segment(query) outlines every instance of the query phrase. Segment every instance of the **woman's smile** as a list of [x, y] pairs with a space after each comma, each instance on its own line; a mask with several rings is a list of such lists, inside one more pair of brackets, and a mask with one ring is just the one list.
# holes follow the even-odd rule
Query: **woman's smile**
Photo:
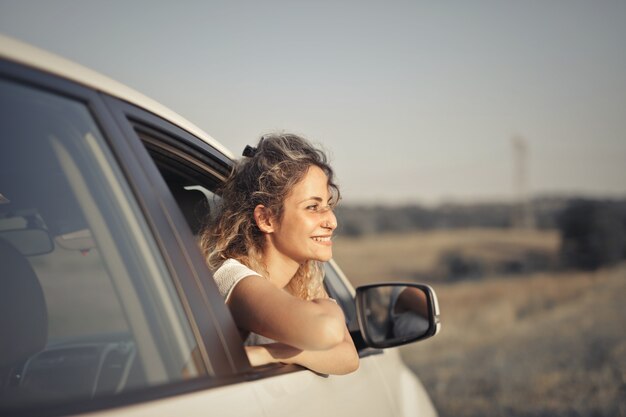
[[316, 242], [326, 246], [332, 246], [332, 235], [329, 235], [325, 236], [315, 236], [311, 238]]

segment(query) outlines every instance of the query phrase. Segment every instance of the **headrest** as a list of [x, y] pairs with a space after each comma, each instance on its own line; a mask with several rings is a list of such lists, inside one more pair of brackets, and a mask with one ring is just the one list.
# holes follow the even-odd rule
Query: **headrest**
[[201, 191], [195, 190], [187, 190], [181, 187], [173, 187], [171, 190], [191, 229], [194, 235], [199, 233], [209, 215], [210, 208], [206, 196]]
[[47, 339], [48, 324], [46, 303], [42, 289], [35, 272], [26, 258], [7, 242], [0, 238], [0, 367], [10, 366], [21, 361], [42, 350], [45, 346]]

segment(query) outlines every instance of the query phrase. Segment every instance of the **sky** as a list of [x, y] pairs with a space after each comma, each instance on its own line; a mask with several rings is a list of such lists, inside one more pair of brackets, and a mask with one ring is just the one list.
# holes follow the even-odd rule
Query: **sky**
[[186, 1], [0, 0], [0, 32], [43, 48], [110, 76], [162, 103], [199, 126], [238, 155], [246, 144], [254, 144], [263, 133], [282, 131], [296, 132], [323, 146], [330, 155], [346, 203], [393, 204], [509, 200], [516, 195], [512, 138], [523, 138], [528, 148], [526, 187], [532, 195], [556, 194], [626, 197], [626, 1], [430, 1]]

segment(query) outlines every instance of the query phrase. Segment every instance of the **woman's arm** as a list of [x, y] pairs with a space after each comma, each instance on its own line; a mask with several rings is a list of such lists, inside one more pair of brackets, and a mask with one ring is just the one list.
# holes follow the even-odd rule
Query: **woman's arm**
[[270, 363], [274, 363], [297, 364], [319, 373], [341, 375], [350, 373], [356, 371], [359, 366], [359, 357], [347, 328], [346, 327], [344, 340], [338, 345], [328, 350], [308, 351], [298, 349], [282, 343], [275, 343], [253, 346], [247, 346], [246, 351], [252, 366], [258, 366]]
[[320, 373], [333, 374], [344, 374], [355, 371], [359, 365], [359, 358], [346, 325], [343, 312], [334, 300], [321, 298], [310, 301], [301, 300], [278, 288], [262, 277], [252, 276], [240, 281], [234, 289], [227, 303], [238, 327], [278, 341], [270, 344], [245, 347], [252, 366], [278, 362], [300, 365]]
[[425, 318], [429, 317], [428, 308], [428, 304], [426, 294], [420, 289], [412, 287], [405, 287], [400, 293], [394, 305], [394, 313], [400, 314], [405, 312], [412, 311], [420, 315]]
[[285, 291], [276, 287], [270, 281], [258, 276], [250, 276], [240, 281], [233, 290], [227, 304], [237, 324], [241, 329], [259, 334], [302, 350], [327, 350], [345, 341], [345, 319], [341, 308], [333, 301], [329, 299], [318, 299], [311, 301], [305, 301], [291, 295]]

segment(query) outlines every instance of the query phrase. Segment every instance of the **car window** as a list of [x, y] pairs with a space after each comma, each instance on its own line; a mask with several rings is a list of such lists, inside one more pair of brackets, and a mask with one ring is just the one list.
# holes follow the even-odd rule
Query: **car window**
[[203, 364], [192, 359], [195, 341], [170, 277], [143, 218], [89, 110], [83, 103], [13, 82], [0, 79], [0, 239], [0, 409], [39, 405], [125, 393], [138, 389], [169, 383], [208, 373]]
[[225, 178], [219, 173], [214, 171], [202, 161], [189, 154], [185, 154], [183, 150], [174, 148], [165, 142], [167, 136], [162, 133], [148, 132], [145, 127], [138, 127], [137, 133], [157, 167], [159, 172], [175, 200], [192, 232], [196, 236], [216, 216], [220, 200], [217, 190]]

